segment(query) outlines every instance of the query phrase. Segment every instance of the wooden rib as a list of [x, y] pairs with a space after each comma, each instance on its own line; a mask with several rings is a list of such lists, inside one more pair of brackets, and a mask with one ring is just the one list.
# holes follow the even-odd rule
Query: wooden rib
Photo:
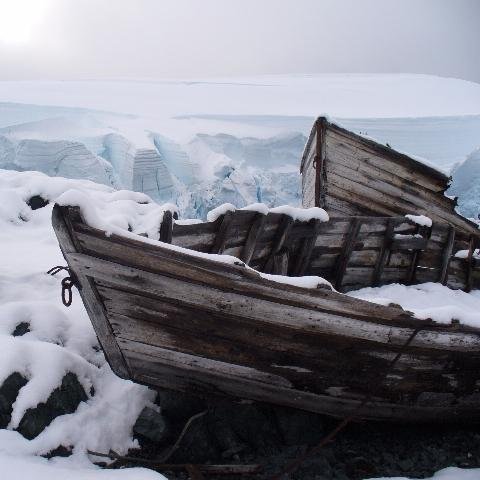
[[255, 252], [255, 249], [258, 238], [262, 235], [265, 225], [267, 216], [259, 212], [254, 218], [252, 223], [244, 246], [240, 258], [241, 260], [248, 265], [249, 265], [252, 258]]
[[451, 257], [455, 239], [455, 228], [450, 225], [447, 239], [445, 245], [442, 258], [442, 262], [439, 279], [439, 282], [446, 286], [448, 279], [448, 269]]
[[474, 236], [470, 235], [466, 269], [466, 280], [465, 291], [470, 292], [472, 288], [473, 281], [473, 277], [472, 273], [474, 261], [473, 255], [475, 250], [476, 240]]
[[350, 225], [349, 230], [346, 236], [342, 252], [337, 261], [337, 267], [335, 277], [335, 281], [334, 285], [337, 290], [341, 289], [342, 282], [348, 262], [355, 245], [361, 226], [361, 221], [357, 218], [354, 217], [351, 221]]
[[173, 220], [173, 215], [170, 210], [166, 210], [164, 213], [160, 228], [159, 236], [159, 240], [166, 243], [172, 243]]
[[222, 222], [216, 235], [214, 244], [212, 248], [211, 253], [218, 254], [222, 254], [225, 249], [226, 244], [228, 236], [228, 230], [233, 218], [232, 212], [229, 211], [224, 214]]
[[273, 245], [262, 270], [267, 273], [272, 270], [274, 256], [282, 249], [284, 244], [293, 225], [294, 221], [292, 217], [284, 214], [281, 219], [277, 228]]
[[388, 219], [387, 222], [385, 231], [383, 244], [376, 263], [372, 279], [372, 285], [377, 286], [380, 284], [383, 271], [385, 264], [389, 254], [394, 232], [394, 223], [392, 219]]
[[[415, 281], [415, 276], [419, 261], [421, 249], [416, 249], [413, 253], [409, 270], [406, 281], [407, 284], [413, 284]], [[428, 240], [431, 238], [432, 227], [427, 228], [418, 226], [416, 234], [417, 233], [423, 234], [421, 235]]]
[[311, 236], [304, 238], [296, 263], [294, 271], [292, 276], [303, 276], [309, 266], [312, 253], [315, 246], [320, 227], [320, 220], [314, 219], [309, 222], [309, 226], [311, 226]]
[[275, 255], [274, 254], [273, 260], [272, 273], [276, 275], [281, 275], [285, 276], [288, 272], [288, 268], [289, 256], [288, 250], [283, 249]]

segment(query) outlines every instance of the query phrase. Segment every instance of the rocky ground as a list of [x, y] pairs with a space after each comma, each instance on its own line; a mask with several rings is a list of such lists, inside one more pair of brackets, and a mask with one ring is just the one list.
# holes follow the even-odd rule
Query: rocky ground
[[[174, 392], [159, 392], [156, 402], [161, 409], [144, 408], [134, 427], [134, 434], [142, 448], [130, 452], [130, 456], [160, 460], [165, 463], [262, 464], [265, 472], [259, 478], [266, 478], [281, 471], [288, 463], [304, 454], [338, 424], [338, 420], [295, 410], [268, 405], [222, 401], [211, 403]], [[445, 467], [452, 466], [467, 468], [480, 466], [480, 427], [468, 425], [439, 426], [425, 425], [405, 425], [363, 422], [351, 424], [317, 454], [306, 461], [291, 478], [325, 480], [354, 480], [375, 477], [406, 476], [414, 478], [424, 478]], [[65, 376], [61, 386], [52, 393], [47, 402], [27, 411], [17, 430], [26, 438], [34, 438], [57, 416], [75, 411], [80, 402], [86, 399], [86, 394], [74, 375], [70, 373]], [[14, 372], [0, 387], [0, 427], [5, 428], [8, 424], [13, 404], [20, 389], [27, 381], [19, 374]], [[194, 417], [175, 451], [171, 453], [171, 448], [182, 433], [187, 421]], [[69, 455], [69, 445], [64, 445], [49, 455]], [[187, 478], [187, 474], [182, 472], [166, 472], [167, 478]], [[136, 462], [122, 462], [118, 466], [137, 466]]]
[[[264, 478], [279, 472], [290, 462], [300, 456], [316, 444], [338, 424], [338, 420], [291, 409], [257, 404], [233, 404], [226, 401], [208, 405], [198, 400], [176, 394], [160, 393], [157, 400], [162, 407], [162, 415], [149, 410], [143, 411], [135, 427], [135, 433], [143, 447], [137, 454], [143, 457], [155, 458], [162, 454], [166, 446], [172, 444], [191, 415], [207, 410], [207, 414], [197, 419], [191, 424], [178, 449], [168, 461], [182, 463], [258, 463], [264, 465]], [[445, 467], [452, 466], [467, 468], [480, 466], [480, 428], [466, 425], [443, 426], [421, 425], [399, 425], [357, 422], [350, 425], [316, 455], [307, 461], [291, 478], [325, 480], [352, 480], [388, 476], [407, 476], [415, 478], [424, 478]], [[169, 473], [168, 478], [187, 478], [184, 474]]]

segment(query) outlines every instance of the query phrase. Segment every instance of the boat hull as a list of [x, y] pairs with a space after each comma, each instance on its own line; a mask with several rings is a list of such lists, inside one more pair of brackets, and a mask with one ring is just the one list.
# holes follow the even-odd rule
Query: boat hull
[[[166, 388], [203, 396], [221, 396], [272, 403], [335, 416], [355, 415], [365, 419], [407, 421], [471, 421], [480, 419], [480, 338], [478, 330], [460, 326], [439, 325], [416, 319], [399, 308], [376, 305], [323, 289], [306, 289], [267, 280], [240, 262], [232, 265], [169, 248], [115, 235], [110, 236], [85, 224], [76, 209], [54, 206], [53, 223], [62, 251], [79, 287], [80, 294], [110, 365], [119, 376], [156, 388]], [[399, 359], [392, 368], [392, 360], [400, 353]]]

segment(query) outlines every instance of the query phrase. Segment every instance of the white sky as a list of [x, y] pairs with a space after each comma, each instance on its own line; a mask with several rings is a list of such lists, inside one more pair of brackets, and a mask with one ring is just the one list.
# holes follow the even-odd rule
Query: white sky
[[455, 77], [480, 82], [480, 0], [0, 0], [0, 79], [50, 79], [138, 77], [173, 78], [244, 75], [269, 73], [378, 72], [394, 72], [423, 73]]

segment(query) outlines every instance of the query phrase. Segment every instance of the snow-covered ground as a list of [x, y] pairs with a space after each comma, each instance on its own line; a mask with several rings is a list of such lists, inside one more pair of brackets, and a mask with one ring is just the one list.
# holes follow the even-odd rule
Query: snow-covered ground
[[[64, 307], [60, 299], [60, 279], [44, 273], [52, 266], [64, 264], [51, 224], [51, 209], [56, 198], [95, 202], [97, 208], [91, 218], [102, 222], [106, 229], [129, 235], [128, 226], [139, 232], [152, 230], [149, 242], [155, 242], [155, 230], [164, 209], [173, 206], [161, 206], [151, 202], [143, 193], [117, 192], [109, 187], [87, 181], [53, 178], [37, 172], [19, 172], [0, 170], [0, 246], [2, 254], [2, 270], [0, 274], [0, 349], [2, 356], [0, 367], [0, 385], [12, 372], [19, 372], [29, 381], [22, 387], [14, 404], [8, 429], [0, 429], [0, 458], [2, 473], [15, 471], [15, 478], [28, 478], [34, 474], [40, 478], [65, 478], [68, 470], [68, 478], [125, 478], [154, 479], [162, 476], [142, 469], [129, 469], [116, 473], [96, 469], [91, 462], [96, 458], [87, 454], [87, 450], [107, 452], [111, 449], [123, 454], [137, 444], [132, 438], [132, 426], [144, 406], [152, 406], [154, 393], [146, 388], [118, 378], [112, 373], [98, 347], [93, 329], [76, 290], [71, 308]], [[453, 319], [478, 326], [479, 293], [455, 292], [435, 283], [409, 287], [395, 285], [372, 289], [364, 289], [351, 295], [382, 303], [399, 303], [421, 318], [430, 317], [443, 323]], [[52, 391], [59, 386], [67, 372], [75, 373], [88, 398], [80, 403], [75, 412], [56, 417], [45, 430], [33, 439], [26, 439], [16, 430], [26, 411], [47, 400]], [[444, 470], [435, 477], [444, 480], [472, 480], [480, 471]], [[71, 457], [48, 460], [39, 458], [61, 445], [74, 448]], [[34, 195], [41, 195], [50, 201], [49, 205], [32, 211], [26, 202]], [[12, 332], [22, 323], [29, 324], [29, 331], [21, 336], [12, 336]], [[317, 280], [305, 276], [304, 286], [313, 287]], [[317, 209], [309, 214], [326, 219], [324, 212]], [[249, 208], [265, 210], [266, 206], [254, 205]], [[14, 478], [12, 473], [4, 478]]]

